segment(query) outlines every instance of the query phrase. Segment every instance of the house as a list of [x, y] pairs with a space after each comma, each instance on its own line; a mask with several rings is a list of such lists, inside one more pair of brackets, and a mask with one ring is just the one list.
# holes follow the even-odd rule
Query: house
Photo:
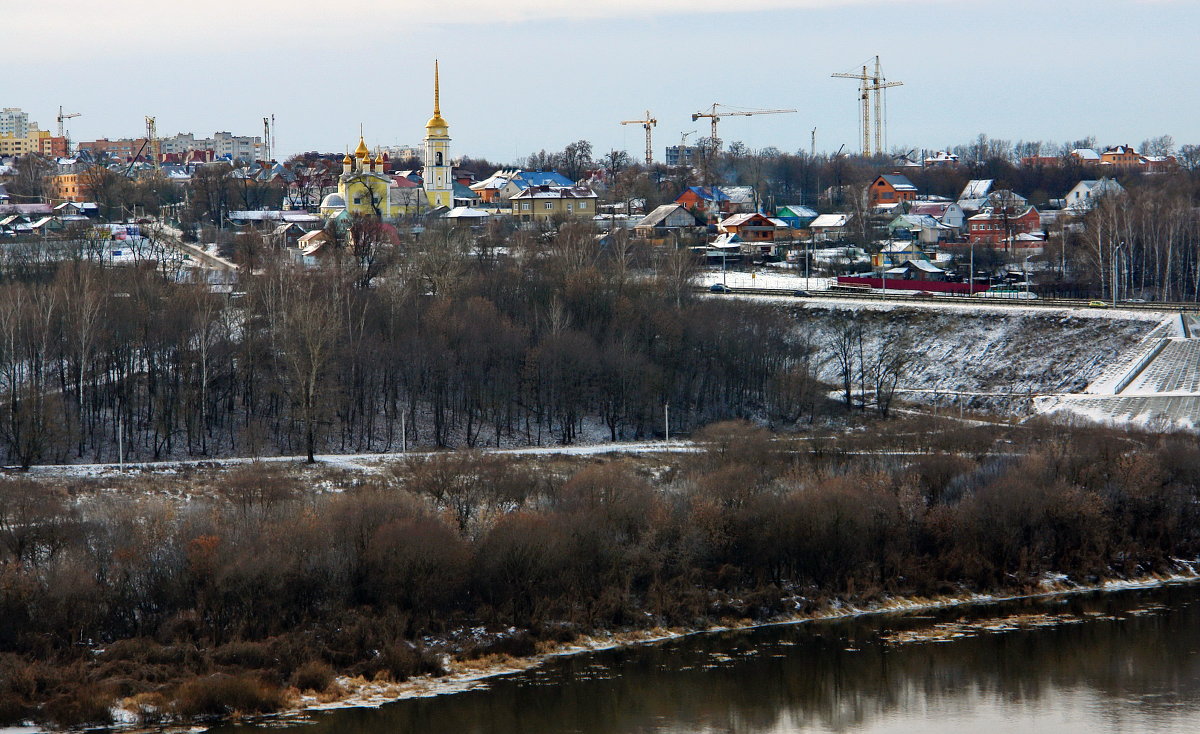
[[595, 214], [598, 195], [586, 186], [538, 186], [528, 187], [510, 199], [513, 216], [520, 222], [529, 223], [548, 220], [557, 217], [590, 218]]
[[840, 241], [845, 238], [852, 215], [848, 214], [824, 214], [819, 216], [809, 224], [809, 228], [812, 233], [813, 242], [827, 242]]
[[914, 200], [918, 191], [916, 187], [907, 177], [900, 174], [885, 174], [877, 177], [869, 186], [868, 205], [873, 208], [892, 208], [899, 204]]
[[790, 227], [795, 230], [804, 229], [818, 216], [818, 212], [811, 208], [805, 206], [792, 204], [780, 206], [776, 209], [776, 218], [782, 220]]
[[665, 204], [656, 208], [635, 224], [634, 229], [636, 236], [650, 238], [660, 238], [672, 233], [677, 233], [697, 226], [696, 218], [688, 209], [679, 204]]
[[755, 210], [755, 193], [753, 187], [743, 186], [717, 187], [694, 187], [686, 189], [674, 202], [694, 211], [702, 211], [708, 213], [725, 215], [742, 212], [751, 212]]
[[884, 246], [879, 253], [872, 256], [872, 265], [877, 268], [890, 266], [903, 263], [910, 260], [929, 261], [928, 257], [915, 240], [900, 242], [893, 242]]
[[[506, 178], [498, 191], [498, 198], [505, 201], [509, 201], [524, 190], [534, 187], [569, 187], [574, 186], [574, 182], [556, 171], [515, 171], [512, 175]], [[476, 189], [473, 185], [472, 191], [480, 195], [481, 200], [484, 199], [482, 190]], [[493, 177], [484, 182], [491, 181]]]
[[1067, 156], [1081, 165], [1097, 165], [1101, 163], [1101, 155], [1094, 150], [1090, 148], [1073, 149]]
[[950, 228], [943, 225], [930, 215], [908, 213], [899, 215], [888, 224], [887, 229], [891, 237], [899, 239], [909, 240], [929, 245], [951, 238]]
[[1142, 165], [1142, 157], [1133, 147], [1126, 145], [1118, 145], [1106, 149], [1100, 156], [1100, 164], [1121, 167], [1134, 167]]
[[907, 259], [900, 265], [889, 269], [885, 271], [887, 279], [918, 281], [945, 281], [945, 271], [925, 259]]
[[1100, 198], [1107, 195], [1114, 195], [1124, 193], [1124, 188], [1116, 181], [1107, 177], [1103, 177], [1098, 180], [1085, 180], [1081, 181], [1067, 193], [1064, 199], [1064, 208], [1074, 213], [1083, 213], [1092, 209]]
[[960, 205], [954, 202], [915, 201], [911, 205], [908, 214], [931, 216], [942, 225], [955, 231], [956, 236], [962, 233], [966, 220], [966, 214]]
[[998, 245], [1003, 244], [1010, 248], [1016, 246], [1016, 235], [1041, 233], [1041, 220], [1037, 208], [1030, 206], [1020, 206], [1006, 209], [1001, 207], [990, 208], [981, 213], [971, 217], [968, 221], [968, 240], [970, 244]]
[[288, 222], [276, 226], [269, 236], [272, 243], [278, 247], [295, 248], [300, 238], [306, 234], [306, 229], [296, 222]]
[[977, 212], [984, 208], [986, 199], [991, 192], [994, 185], [994, 180], [990, 179], [969, 180], [958, 198], [958, 205], [966, 212]]
[[781, 220], [770, 218], [763, 214], [755, 212], [745, 212], [731, 215], [719, 222], [717, 226], [720, 233], [736, 234], [743, 242], [752, 243], [774, 243], [777, 233], [788, 229], [786, 223]]
[[955, 154], [945, 151], [937, 151], [923, 158], [925, 167], [944, 166], [952, 166], [959, 164], [959, 156]]

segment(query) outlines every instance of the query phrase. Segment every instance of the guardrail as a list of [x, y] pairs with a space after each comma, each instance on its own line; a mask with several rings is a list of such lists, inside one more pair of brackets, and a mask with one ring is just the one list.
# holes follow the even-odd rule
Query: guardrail
[[[899, 296], [892, 294], [827, 290], [728, 287], [728, 295], [793, 296], [797, 290], [806, 290], [814, 298], [830, 298], [856, 300], [874, 300], [913, 304], [928, 303], [944, 303], [992, 305], [1034, 308], [1100, 308], [1091, 305], [1093, 301], [1105, 303], [1104, 308], [1112, 308], [1111, 302], [1098, 299], [1069, 299], [1046, 297], [1039, 297], [1035, 299], [1023, 299], [996, 297], [965, 296]], [[1118, 302], [1116, 309], [1164, 312], [1200, 312], [1200, 303], [1174, 302], [1156, 302], [1138, 303]], [[700, 286], [697, 291], [710, 292], [708, 287]]]

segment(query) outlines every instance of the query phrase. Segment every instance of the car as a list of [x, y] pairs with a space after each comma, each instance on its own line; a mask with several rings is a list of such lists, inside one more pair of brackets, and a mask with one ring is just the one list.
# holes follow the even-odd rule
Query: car
[[1142, 298], [1131, 298], [1129, 299], [1125, 299], [1124, 303], [1137, 304], [1143, 304], [1147, 303], [1147, 300]]
[[733, 289], [722, 283], [717, 283], [709, 286], [709, 291], [715, 293], [731, 293]]
[[1087, 305], [1091, 308], [1107, 308], [1110, 306], [1107, 302], [1100, 300], [1091, 300]]
[[935, 294], [927, 291], [917, 291], [912, 294], [911, 298], [926, 299], [930, 299], [935, 298]]
[[801, 289], [794, 290], [792, 294], [795, 297], [811, 297], [811, 293], [805, 290]]

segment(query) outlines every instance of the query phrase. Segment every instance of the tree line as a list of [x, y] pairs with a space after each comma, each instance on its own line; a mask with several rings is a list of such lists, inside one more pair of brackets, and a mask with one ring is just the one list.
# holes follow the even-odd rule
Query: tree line
[[145, 267], [110, 267], [83, 252], [73, 259], [24, 257], [0, 285], [0, 448], [8, 464], [162, 459], [169, 457], [396, 450], [402, 447], [572, 443], [581, 435], [636, 439], [662, 434], [665, 405], [678, 432], [720, 418], [754, 415], [773, 403], [772, 387], [806, 368], [809, 349], [792, 338], [785, 317], [771, 308], [693, 297], [691, 279], [696, 265], [686, 251], [649, 251], [624, 238], [602, 245], [587, 228], [567, 226], [555, 233], [497, 234], [507, 253], [455, 230], [433, 228], [396, 246], [372, 240], [362, 227], [357, 245], [341, 245], [321, 268], [296, 267], [276, 252], [262, 259], [259, 273], [243, 277], [234, 293], [217, 293], [205, 282], [191, 282], [148, 261]]
[[[562, 640], [596, 629], [661, 625], [701, 627], [720, 619], [765, 619], [823, 609], [828, 600], [1038, 588], [1047, 573], [1064, 573], [1077, 580], [1163, 571], [1200, 550], [1200, 450], [1193, 439], [1036, 424], [1016, 429], [943, 422], [866, 424], [862, 431], [789, 440], [742, 422], [723, 422], [699, 432], [701, 453], [673, 461], [593, 460], [565, 467], [466, 451], [398, 462], [373, 475], [346, 477], [253, 465], [179, 481], [187, 502], [157, 489], [169, 479], [129, 479], [118, 492], [92, 492], [86, 485], [9, 477], [0, 486], [0, 723], [34, 717], [63, 725], [105, 721], [114, 699], [133, 699], [146, 719], [262, 710], [287, 704], [287, 689], [329, 688], [334, 673], [397, 678], [439, 670], [438, 655], [531, 654], [536, 640]], [[457, 642], [456, 630], [490, 629], [478, 642]], [[315, 491], [317, 478], [340, 491]]]

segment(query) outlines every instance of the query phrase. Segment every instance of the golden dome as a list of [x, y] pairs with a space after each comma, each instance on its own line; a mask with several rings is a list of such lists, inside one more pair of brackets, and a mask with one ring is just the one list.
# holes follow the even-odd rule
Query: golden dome
[[347, 165], [353, 163], [353, 160], [349, 154], [348, 152], [344, 157], [342, 162]]
[[355, 157], [361, 159], [366, 157], [369, 155], [369, 151], [365, 142], [364, 138], [360, 135], [360, 141], [356, 149], [355, 153]]

